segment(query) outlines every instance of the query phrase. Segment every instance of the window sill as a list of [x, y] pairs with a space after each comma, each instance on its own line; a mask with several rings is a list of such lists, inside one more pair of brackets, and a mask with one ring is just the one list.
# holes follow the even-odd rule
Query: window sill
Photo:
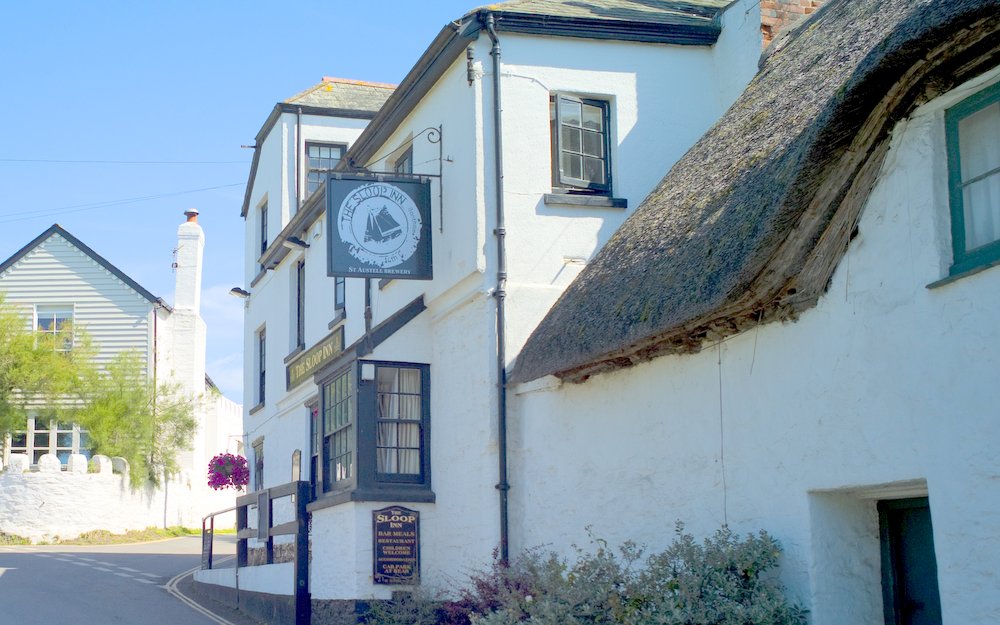
[[357, 489], [346, 491], [326, 493], [318, 495], [316, 499], [307, 505], [307, 511], [311, 512], [317, 510], [336, 506], [349, 502], [427, 503], [435, 503], [436, 497], [433, 491], [422, 488], [414, 488], [410, 489], [390, 486], [385, 488], [373, 489]]
[[558, 205], [623, 209], [627, 209], [627, 199], [595, 195], [559, 193], [547, 193], [543, 195], [544, 204], [549, 205]]
[[264, 277], [268, 270], [266, 269], [261, 269], [251, 282], [249, 286], [251, 288], [255, 287]]
[[249, 415], [253, 415], [262, 410], [263, 409], [265, 404], [262, 402], [256, 405], [250, 409], [248, 413]]
[[926, 288], [933, 289], [947, 285], [962, 279], [999, 265], [1000, 265], [1000, 259], [974, 267], [946, 277], [926, 285]]
[[300, 354], [305, 351], [305, 345], [299, 345], [283, 359], [283, 364], [287, 364], [293, 359]]
[[336, 312], [336, 314], [333, 320], [328, 323], [328, 329], [332, 330], [338, 325], [346, 319], [346, 310], [342, 309]]

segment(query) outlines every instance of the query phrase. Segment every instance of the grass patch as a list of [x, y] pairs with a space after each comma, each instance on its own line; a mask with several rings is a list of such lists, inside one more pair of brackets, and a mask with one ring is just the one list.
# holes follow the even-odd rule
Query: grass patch
[[68, 545], [97, 545], [120, 544], [147, 542], [185, 536], [200, 535], [200, 529], [191, 529], [178, 526], [174, 526], [165, 529], [152, 527], [141, 530], [131, 530], [123, 534], [113, 534], [106, 530], [97, 530], [85, 533], [74, 539], [58, 540], [53, 544]]
[[0, 532], [0, 545], [26, 545], [31, 544], [29, 540], [23, 537], [11, 534]]

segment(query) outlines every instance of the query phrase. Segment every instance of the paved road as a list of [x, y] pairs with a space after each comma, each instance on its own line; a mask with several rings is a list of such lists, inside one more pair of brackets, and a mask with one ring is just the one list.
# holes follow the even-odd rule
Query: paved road
[[[0, 625], [22, 625], [26, 623], [79, 623], [140, 625], [226, 625], [244, 620], [226, 611], [216, 616], [190, 600], [184, 584], [189, 582], [189, 572], [200, 565], [201, 537], [187, 537], [152, 543], [111, 546], [0, 546]], [[216, 537], [215, 559], [222, 562], [235, 551], [231, 537]]]

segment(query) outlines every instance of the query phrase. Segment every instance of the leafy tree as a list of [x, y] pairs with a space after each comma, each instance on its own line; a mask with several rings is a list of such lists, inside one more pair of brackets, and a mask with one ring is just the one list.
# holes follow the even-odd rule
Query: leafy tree
[[[148, 479], [159, 485], [162, 477], [177, 471], [177, 454], [189, 447], [197, 425], [193, 412], [193, 400], [182, 396], [169, 384], [154, 385], [145, 372], [141, 358], [133, 352], [120, 353], [103, 369], [95, 363], [95, 351], [85, 332], [68, 324], [56, 334], [33, 332], [26, 317], [6, 302], [0, 292], [0, 434], [25, 429], [29, 414], [52, 417], [67, 422], [76, 422], [90, 433], [93, 452], [125, 458], [129, 463], [133, 486], [138, 486]], [[69, 341], [73, 341], [71, 350], [61, 349]]]
[[122, 457], [128, 460], [133, 486], [149, 480], [158, 485], [162, 477], [175, 473], [178, 468], [177, 457], [180, 452], [189, 448], [197, 426], [193, 413], [193, 399], [179, 394], [174, 386], [167, 384], [154, 385], [145, 371], [141, 359], [133, 352], [123, 352], [115, 357], [100, 374], [89, 377], [81, 391], [82, 406], [74, 420], [90, 433], [91, 447], [95, 453]]
[[[84, 379], [93, 377], [97, 371], [93, 363], [91, 345], [84, 334], [71, 328], [68, 324], [55, 334], [33, 332], [26, 317], [5, 301], [4, 296], [0, 292], [0, 434], [25, 428], [29, 412], [43, 412], [66, 421], [78, 406], [69, 399]], [[68, 341], [73, 341], [73, 350], [58, 349]]]

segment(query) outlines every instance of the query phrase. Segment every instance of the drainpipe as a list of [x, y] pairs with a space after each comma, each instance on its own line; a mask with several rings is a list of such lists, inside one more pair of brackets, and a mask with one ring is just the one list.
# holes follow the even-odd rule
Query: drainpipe
[[497, 352], [498, 459], [498, 482], [495, 487], [499, 493], [499, 504], [500, 538], [499, 553], [501, 562], [509, 562], [508, 494], [509, 490], [507, 459], [507, 433], [505, 307], [507, 272], [506, 264], [502, 142], [500, 70], [501, 49], [495, 26], [495, 15], [489, 11], [479, 15], [480, 22], [484, 25], [492, 43], [491, 53], [493, 68], [493, 98], [496, 206], [496, 227], [494, 231], [497, 242], [497, 280], [494, 296], [496, 300]]

